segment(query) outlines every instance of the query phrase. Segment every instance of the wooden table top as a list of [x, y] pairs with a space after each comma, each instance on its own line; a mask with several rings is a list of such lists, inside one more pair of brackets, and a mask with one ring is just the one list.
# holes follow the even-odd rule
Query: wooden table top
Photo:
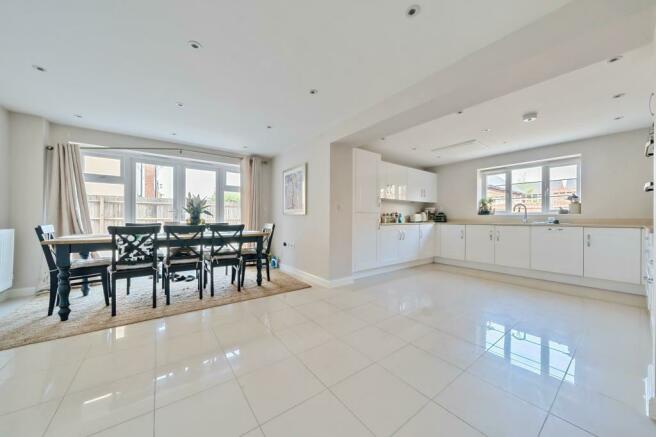
[[[77, 235], [68, 235], [57, 237], [55, 239], [47, 240], [40, 243], [43, 245], [63, 245], [86, 244], [106, 244], [111, 243], [112, 239], [111, 234], [79, 234]], [[261, 231], [248, 231], [244, 230], [242, 235], [245, 237], [263, 237], [269, 234]], [[163, 241], [167, 238], [165, 233], [160, 233], [158, 237], [159, 241]], [[211, 233], [204, 233], [202, 237], [207, 238], [211, 237]]]

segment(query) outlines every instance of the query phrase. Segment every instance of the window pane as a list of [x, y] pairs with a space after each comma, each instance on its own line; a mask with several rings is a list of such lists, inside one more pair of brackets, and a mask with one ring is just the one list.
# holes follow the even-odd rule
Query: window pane
[[496, 212], [506, 212], [506, 206], [505, 202], [506, 196], [506, 173], [500, 173], [502, 174], [486, 175], [486, 198], [490, 198], [494, 200], [492, 206]]
[[[218, 219], [216, 212], [216, 171], [210, 170], [191, 169], [187, 168], [185, 171], [185, 190], [187, 194], [198, 195], [202, 198], [206, 198], [208, 202], [209, 210], [212, 216], [204, 215], [200, 218], [204, 218], [207, 222], [214, 222]], [[187, 212], [185, 217], [188, 217]]]
[[577, 175], [577, 165], [566, 165], [568, 166], [551, 167], [549, 170], [550, 174], [549, 189], [549, 210], [556, 210], [560, 208], [568, 208], [570, 203], [567, 197], [577, 193], [578, 186]]
[[230, 224], [241, 224], [240, 201], [240, 192], [229, 192], [225, 191], [224, 194], [224, 221]]
[[522, 169], [512, 170], [512, 190], [511, 195], [513, 207], [520, 203], [525, 204], [528, 212], [537, 213], [542, 212], [542, 167], [531, 167]]
[[173, 167], [141, 163], [136, 163], [136, 205], [135, 218], [137, 223], [149, 223], [158, 222], [162, 223], [175, 220], [175, 212], [173, 208]]
[[240, 186], [240, 173], [226, 171], [226, 185], [231, 186]]
[[90, 174], [113, 176], [121, 176], [121, 160], [119, 159], [110, 158], [94, 156], [84, 156], [83, 166], [85, 173]]
[[107, 233], [107, 226], [124, 224], [124, 185], [120, 184], [85, 182], [87, 194], [93, 233]]

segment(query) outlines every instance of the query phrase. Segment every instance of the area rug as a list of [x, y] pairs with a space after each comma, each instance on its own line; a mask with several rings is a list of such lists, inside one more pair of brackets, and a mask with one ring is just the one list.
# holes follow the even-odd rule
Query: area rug
[[195, 282], [171, 282], [171, 304], [167, 306], [161, 284], [158, 284], [157, 308], [152, 308], [152, 282], [145, 278], [133, 280], [129, 297], [126, 293], [124, 280], [117, 283], [117, 316], [112, 318], [110, 309], [105, 304], [101, 286], [93, 286], [86, 298], [78, 288], [71, 291], [70, 303], [71, 313], [68, 321], [60, 322], [56, 307], [53, 316], [47, 317], [48, 295], [44, 293], [36, 296], [0, 319], [0, 350], [56, 339], [188, 312], [289, 292], [310, 287], [311, 286], [277, 270], [271, 270], [271, 282], [267, 281], [265, 274], [261, 286], [257, 286], [255, 269], [247, 269], [244, 287], [238, 293], [236, 285], [230, 284], [230, 275], [224, 275], [224, 269], [215, 269], [215, 296], [211, 298], [209, 283], [203, 294], [203, 300], [199, 299]]

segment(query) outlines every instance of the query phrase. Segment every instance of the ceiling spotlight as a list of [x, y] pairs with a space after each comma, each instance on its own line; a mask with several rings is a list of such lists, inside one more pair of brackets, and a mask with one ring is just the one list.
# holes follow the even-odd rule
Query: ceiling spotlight
[[73, 116], [79, 119], [83, 118], [84, 117], [80, 114], [73, 114]]
[[386, 138], [385, 137], [381, 137], [380, 139], [381, 141], [385, 141]]
[[484, 128], [486, 129], [483, 129], [480, 131], [486, 133], [491, 131], [491, 129], [489, 128]]
[[416, 151], [417, 149], [417, 147], [412, 147], [411, 150]]
[[181, 108], [185, 105], [184, 104], [183, 102], [176, 102], [176, 106]]
[[202, 48], [202, 44], [199, 42], [195, 40], [190, 40], [187, 42], [189, 46], [190, 47], [194, 49], [198, 49]]
[[267, 129], [272, 129], [272, 126], [271, 125], [267, 125]]
[[619, 93], [612, 96], [613, 99], [617, 99], [621, 98], [625, 96], [625, 93]]
[[617, 121], [622, 119], [625, 117], [622, 115], [620, 115], [613, 118], [615, 119], [613, 120]]
[[462, 110], [458, 110], [460, 111], [457, 111], [458, 116], [459, 115], [463, 114], [464, 111]]
[[421, 9], [422, 8], [418, 5], [413, 5], [409, 7], [408, 7], [406, 11], [406, 15], [408, 18], [412, 18], [418, 15]]
[[536, 112], [530, 112], [523, 114], [522, 121], [523, 119], [523, 122], [529, 123], [535, 121], [538, 117], [538, 113]]
[[32, 68], [40, 72], [46, 72], [47, 70], [43, 67], [39, 65], [34, 64], [33, 66], [32, 64]]
[[615, 56], [607, 60], [608, 63], [611, 64], [619, 61], [624, 57], [620, 55], [619, 55], [617, 56]]
[[243, 149], [248, 149], [248, 146], [243, 146]]
[[309, 93], [312, 95], [314, 95], [318, 94], [318, 90], [316, 89], [310, 89]]
[[171, 135], [171, 136], [175, 136], [178, 134], [176, 132], [172, 132]]

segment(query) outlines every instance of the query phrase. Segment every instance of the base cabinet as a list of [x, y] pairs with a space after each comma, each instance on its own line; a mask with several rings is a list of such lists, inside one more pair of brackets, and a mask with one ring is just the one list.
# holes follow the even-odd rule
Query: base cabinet
[[501, 266], [528, 269], [530, 268], [530, 228], [526, 226], [495, 226], [495, 231], [494, 235], [495, 243], [495, 264]]
[[424, 259], [429, 258], [435, 256], [435, 233], [436, 226], [432, 224], [421, 224], [418, 226], [419, 230], [419, 259]]
[[400, 252], [401, 231], [398, 226], [382, 226], [378, 234], [378, 262], [380, 266], [384, 266], [396, 263], [401, 261]]
[[583, 276], [583, 227], [570, 227], [546, 226], [544, 227], [535, 227], [531, 228], [531, 269], [538, 270], [569, 275]]
[[584, 277], [638, 284], [641, 284], [641, 243], [642, 237], [640, 229], [602, 228], [584, 228]]
[[378, 213], [354, 213], [352, 252], [353, 260], [353, 271], [361, 271], [377, 267], [378, 263], [378, 247], [379, 217]]
[[440, 227], [440, 257], [458, 260], [465, 260], [465, 225], [458, 225], [442, 224]]
[[466, 249], [465, 253], [467, 261], [492, 264], [494, 261], [494, 226], [488, 225], [466, 225]]
[[420, 234], [418, 225], [410, 225], [408, 226], [401, 226], [401, 238], [399, 247], [400, 253], [401, 261], [406, 262], [416, 260], [419, 256]]

